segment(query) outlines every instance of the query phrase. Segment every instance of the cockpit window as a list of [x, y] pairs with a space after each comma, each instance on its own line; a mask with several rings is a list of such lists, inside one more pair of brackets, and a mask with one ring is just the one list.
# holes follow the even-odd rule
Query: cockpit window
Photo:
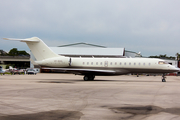
[[169, 64], [165, 61], [159, 61], [158, 64]]

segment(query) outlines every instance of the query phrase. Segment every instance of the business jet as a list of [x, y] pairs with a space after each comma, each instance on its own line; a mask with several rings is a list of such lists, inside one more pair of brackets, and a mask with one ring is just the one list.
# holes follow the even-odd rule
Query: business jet
[[96, 58], [68, 57], [59, 55], [55, 53], [40, 39], [36, 37], [35, 37], [23, 39], [3, 38], [6, 40], [17, 40], [26, 43], [35, 57], [36, 59], [36, 64], [40, 65], [43, 69], [58, 70], [63, 71], [75, 74], [76, 75], [83, 75], [85, 81], [92, 80], [94, 80], [95, 76], [105, 76], [118, 75], [122, 75], [132, 73], [162, 73], [162, 82], [166, 82], [165, 76], [167, 73], [178, 72], [180, 68], [176, 68], [176, 67], [169, 64], [165, 61], [160, 59], [150, 58]]

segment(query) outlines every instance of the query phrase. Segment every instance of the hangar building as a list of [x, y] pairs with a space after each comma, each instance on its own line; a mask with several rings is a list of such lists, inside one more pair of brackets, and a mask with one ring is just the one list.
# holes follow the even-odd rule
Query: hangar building
[[125, 48], [108, 48], [104, 46], [97, 45], [85, 43], [74, 43], [76, 44], [61, 45], [63, 46], [54, 47], [50, 47], [55, 53], [66, 56], [75, 57], [138, 57], [139, 55], [137, 53], [129, 51], [126, 51]]

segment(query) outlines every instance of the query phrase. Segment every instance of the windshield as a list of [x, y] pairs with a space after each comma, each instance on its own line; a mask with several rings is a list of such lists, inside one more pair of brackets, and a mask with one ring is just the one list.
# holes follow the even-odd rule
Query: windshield
[[168, 64], [168, 62], [164, 61], [159, 61], [158, 64]]

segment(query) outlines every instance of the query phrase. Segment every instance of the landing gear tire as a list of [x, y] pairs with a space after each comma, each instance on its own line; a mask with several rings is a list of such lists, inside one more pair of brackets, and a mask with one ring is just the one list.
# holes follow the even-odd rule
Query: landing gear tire
[[84, 76], [84, 81], [88, 81], [89, 80], [88, 76]]
[[94, 75], [85, 75], [84, 77], [84, 81], [93, 81], [95, 77]]
[[166, 80], [164, 79], [162, 79], [162, 82], [166, 82]]

